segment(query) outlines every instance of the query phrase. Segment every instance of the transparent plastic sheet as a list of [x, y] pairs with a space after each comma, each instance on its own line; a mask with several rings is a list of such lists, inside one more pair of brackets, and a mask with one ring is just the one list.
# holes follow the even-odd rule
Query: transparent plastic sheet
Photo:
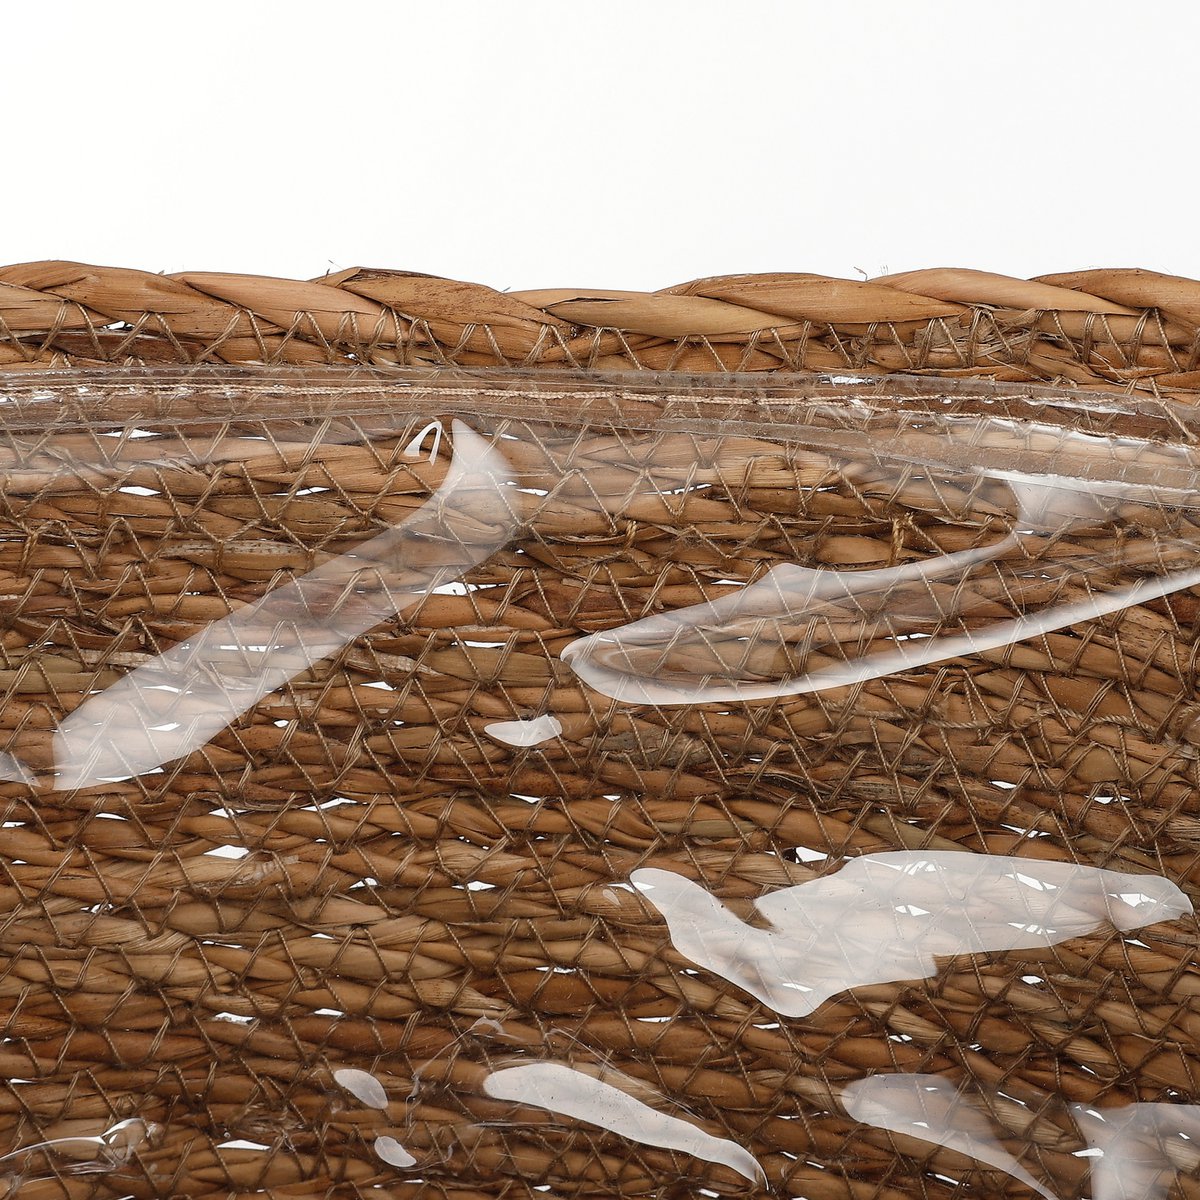
[[596, 378], [477, 374], [113, 370], [0, 381], [0, 593], [5, 607], [0, 682], [0, 1183], [21, 1197], [314, 1195], [951, 1197], [1200, 1195], [1196, 783], [1197, 455], [1193, 414], [1167, 404], [932, 380]]

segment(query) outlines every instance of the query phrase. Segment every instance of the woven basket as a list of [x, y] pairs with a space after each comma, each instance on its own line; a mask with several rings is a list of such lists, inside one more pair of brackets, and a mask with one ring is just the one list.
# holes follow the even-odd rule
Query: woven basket
[[847, 1200], [1013, 1196], [1200, 1197], [1200, 973], [1192, 901], [1200, 883], [1200, 712], [1196, 689], [1200, 580], [1200, 283], [1138, 271], [1091, 271], [1028, 282], [955, 269], [854, 282], [794, 274], [709, 279], [659, 293], [509, 292], [399, 272], [352, 270], [312, 282], [36, 263], [0, 270], [0, 592], [0, 1080], [0, 1195], [52, 1198], [783, 1196]]

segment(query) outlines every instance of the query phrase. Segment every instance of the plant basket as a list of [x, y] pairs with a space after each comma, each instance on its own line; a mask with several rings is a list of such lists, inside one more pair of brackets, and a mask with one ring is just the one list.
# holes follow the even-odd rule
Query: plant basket
[[1089, 271], [1028, 281], [947, 269], [859, 282], [796, 274], [715, 278], [652, 294], [563, 290], [516, 293], [401, 272], [354, 269], [311, 282], [35, 263], [0, 271], [0, 1194], [31, 1200], [284, 1197], [800, 1197], [829, 1200], [1028, 1196], [1106, 1200], [1200, 1196], [1200, 974], [1193, 903], [1200, 884], [1200, 714], [1196, 686], [1200, 577], [1200, 283], [1142, 271]]

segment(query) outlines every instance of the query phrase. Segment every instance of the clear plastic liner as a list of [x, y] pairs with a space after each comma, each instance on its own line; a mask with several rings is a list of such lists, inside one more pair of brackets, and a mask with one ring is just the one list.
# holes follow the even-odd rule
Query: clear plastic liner
[[0, 1194], [26, 1197], [141, 1196], [786, 1196], [833, 1200], [1002, 1195], [1123, 1200], [1200, 1195], [1200, 990], [1194, 898], [1200, 879], [1195, 651], [1200, 579], [1196, 418], [1166, 403], [933, 382], [644, 379], [219, 371], [0, 376], [0, 687]]

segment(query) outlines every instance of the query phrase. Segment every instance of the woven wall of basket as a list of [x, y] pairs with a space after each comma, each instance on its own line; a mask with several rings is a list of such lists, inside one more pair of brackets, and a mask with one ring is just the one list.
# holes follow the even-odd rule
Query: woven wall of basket
[[806, 1197], [810, 1200], [1200, 1196], [1200, 938], [1191, 904], [1200, 888], [1200, 556], [1200, 282], [1135, 270], [1086, 271], [1028, 281], [953, 269], [858, 282], [789, 274], [709, 279], [652, 294], [559, 290], [513, 293], [402, 272], [351, 269], [310, 283], [205, 272], [167, 276], [54, 262], [0, 269], [0, 1194], [32, 1200], [139, 1197]]

